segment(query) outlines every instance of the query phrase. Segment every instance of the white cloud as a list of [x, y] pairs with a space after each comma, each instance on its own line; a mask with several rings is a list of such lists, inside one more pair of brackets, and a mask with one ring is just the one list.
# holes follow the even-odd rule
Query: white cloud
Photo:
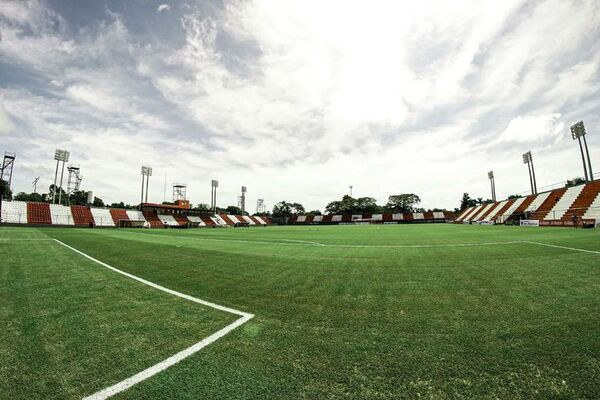
[[[162, 200], [162, 176], [189, 183], [193, 202], [206, 202], [210, 178], [220, 178], [222, 204], [235, 204], [239, 185], [248, 185], [251, 198], [263, 197], [271, 204], [282, 199], [300, 201], [310, 208], [319, 208], [345, 193], [352, 183], [357, 195], [373, 195], [382, 203], [390, 193], [409, 191], [420, 193], [426, 207], [455, 207], [464, 190], [478, 197], [488, 192], [485, 174], [491, 168], [497, 173], [499, 195], [517, 192], [528, 185], [521, 178], [520, 152], [544, 147], [540, 158], [540, 180], [554, 181], [577, 174], [579, 166], [567, 154], [566, 126], [577, 119], [600, 123], [599, 37], [598, 4], [591, 0], [576, 3], [554, 0], [534, 4], [518, 0], [502, 2], [463, 1], [373, 2], [367, 7], [356, 2], [294, 2], [266, 1], [227, 1], [220, 12], [209, 14], [192, 6], [180, 7], [183, 40], [163, 43], [129, 32], [128, 21], [118, 15], [68, 34], [68, 22], [38, 1], [0, 3], [1, 57], [16, 68], [34, 72], [48, 83], [41, 95], [32, 89], [0, 86], [7, 111], [22, 121], [24, 137], [11, 137], [7, 145], [21, 147], [30, 169], [47, 165], [45, 150], [56, 145], [74, 149], [74, 157], [82, 160], [87, 185], [107, 200], [136, 202], [139, 164], [150, 162], [156, 171], [150, 194]], [[160, 4], [158, 12], [170, 10], [169, 4]], [[599, 145], [591, 138], [592, 157]]]
[[9, 133], [10, 132], [14, 129], [14, 125], [7, 113], [2, 102], [0, 100], [0, 135]]

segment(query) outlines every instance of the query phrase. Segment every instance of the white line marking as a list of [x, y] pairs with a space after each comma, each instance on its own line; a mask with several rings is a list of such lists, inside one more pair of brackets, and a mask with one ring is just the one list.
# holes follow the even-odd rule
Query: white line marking
[[162, 286], [149, 281], [111, 266], [88, 255], [68, 245], [57, 239], [52, 239], [58, 243], [92, 261], [117, 273], [121, 274], [156, 289], [187, 300], [222, 311], [237, 315], [242, 317], [197, 343], [150, 367], [124, 380], [84, 398], [84, 400], [101, 400], [106, 399], [131, 387], [151, 377], [199, 351], [248, 321], [254, 317], [254, 315], [193, 297]]
[[596, 254], [600, 254], [600, 251], [596, 251], [583, 249], [564, 246], [559, 245], [555, 245], [544, 243], [532, 241], [523, 241], [523, 243], [526, 243], [539, 245], [549, 247], [564, 249], [574, 251], [589, 253]]
[[0, 241], [51, 241], [54, 239], [48, 238], [0, 238]]
[[300, 240], [292, 239], [278, 239], [280, 240], [292, 242], [303, 243], [308, 244], [312, 244], [318, 246], [327, 246], [327, 245], [322, 243], [311, 241]]

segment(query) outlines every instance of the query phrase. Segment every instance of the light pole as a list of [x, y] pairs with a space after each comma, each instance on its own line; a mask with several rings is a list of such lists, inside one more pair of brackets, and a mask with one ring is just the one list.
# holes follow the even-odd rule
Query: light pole
[[[584, 173], [586, 181], [590, 181], [594, 179], [594, 177], [586, 139], [586, 132], [585, 127], [583, 121], [580, 121], [570, 127], [571, 135], [574, 140], [578, 140], [584, 169]], [[581, 140], [583, 137], [583, 147]], [[586, 155], [587, 157], [587, 167], [586, 164]], [[585, 157], [584, 154], [584, 146], [585, 148]]]
[[52, 202], [54, 204], [56, 199], [57, 183], [57, 179], [59, 163], [62, 162], [61, 177], [60, 182], [58, 203], [61, 204], [62, 192], [62, 184], [64, 171], [64, 167], [65, 163], [69, 161], [70, 155], [69, 151], [58, 149], [56, 149], [54, 159], [57, 161], [55, 174], [53, 195]]
[[534, 168], [532, 156], [531, 151], [528, 151], [522, 155], [523, 161], [523, 163], [528, 164], [528, 168], [531, 188], [532, 194], [537, 194], [537, 187]]
[[212, 180], [211, 183], [211, 207], [213, 211], [213, 214], [216, 214], [216, 198], [217, 198], [216, 194], [219, 182], [217, 181], [219, 180]]
[[491, 185], [492, 200], [495, 202], [496, 202], [496, 198], [495, 183], [493, 170], [488, 172], [488, 177], [490, 181]]
[[[142, 166], [141, 169], [142, 180], [141, 193], [140, 210], [141, 208], [142, 203], [149, 201], [148, 200], [148, 193], [149, 177], [152, 176], [152, 167]], [[145, 198], [144, 195], [144, 185], [145, 187]], [[144, 178], [145, 180], [145, 186], [144, 183]]]
[[353, 185], [350, 185], [349, 187], [350, 197], [352, 197], [352, 195]]

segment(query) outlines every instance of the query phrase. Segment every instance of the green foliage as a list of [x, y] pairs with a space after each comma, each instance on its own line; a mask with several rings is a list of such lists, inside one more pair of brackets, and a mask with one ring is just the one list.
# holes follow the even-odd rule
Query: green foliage
[[334, 201], [329, 203], [325, 208], [325, 212], [329, 214], [352, 214], [373, 213], [377, 213], [381, 211], [381, 209], [376, 203], [376, 199], [369, 197], [354, 198], [348, 195], [344, 195], [340, 201]]
[[43, 198], [41, 194], [37, 193], [30, 193], [20, 192], [13, 196], [13, 200], [17, 201], [34, 202], [42, 202]]
[[401, 213], [406, 212], [416, 212], [416, 206], [422, 201], [418, 195], [411, 193], [404, 194], [394, 195], [389, 196], [388, 201], [384, 209], [389, 212]]
[[508, 198], [508, 200], [513, 199], [517, 199], [522, 197], [521, 195], [515, 194], [513, 195], [508, 196], [507, 200]]
[[306, 215], [310, 215], [314, 216], [318, 215], [322, 215], [321, 211], [319, 210], [312, 210], [308, 212], [306, 212]]
[[94, 197], [92, 205], [96, 207], [104, 207], [105, 205], [102, 199], [98, 197]]
[[226, 213], [232, 215], [242, 215], [242, 211], [239, 207], [235, 206], [228, 206], [225, 210]]
[[580, 177], [576, 177], [570, 180], [567, 180], [565, 187], [570, 187], [582, 184], [586, 182], [584, 178]]
[[4, 180], [0, 180], [0, 195], [2, 199], [11, 200], [12, 198], [12, 191], [8, 186], [8, 182]]
[[196, 207], [195, 210], [206, 212], [210, 211], [210, 206], [207, 204], [203, 203], [199, 203]]
[[69, 195], [70, 204], [75, 205], [87, 205], [87, 192], [85, 191], [75, 191]]
[[284, 201], [279, 202], [274, 205], [272, 215], [275, 217], [288, 217], [294, 215], [303, 215], [305, 212], [304, 206], [298, 203], [291, 203]]
[[128, 204], [125, 204], [125, 203], [121, 201], [122, 202], [114, 203], [110, 204], [109, 207], [111, 208], [130, 209], [137, 209], [137, 206]]

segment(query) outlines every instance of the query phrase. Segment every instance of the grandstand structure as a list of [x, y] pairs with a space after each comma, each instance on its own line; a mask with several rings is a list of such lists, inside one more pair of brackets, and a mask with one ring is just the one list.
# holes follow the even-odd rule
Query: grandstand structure
[[551, 226], [572, 226], [576, 223], [591, 226], [600, 226], [600, 179], [574, 186], [560, 188], [524, 197], [516, 198], [470, 207], [462, 211], [455, 219], [455, 223], [482, 224], [515, 223], [525, 220], [527, 225]]
[[4, 203], [1, 212], [1, 220], [3, 224], [22, 225], [76, 227], [135, 227], [158, 228], [188, 228], [211, 227], [246, 226], [264, 226], [273, 224], [271, 218], [240, 215], [213, 214], [191, 209], [188, 201], [181, 201], [173, 205], [143, 203], [140, 210], [129, 210], [113, 208], [103, 208], [78, 205], [68, 206], [38, 202], [9, 201]]
[[298, 225], [319, 224], [392, 224], [417, 223], [437, 223], [450, 222], [454, 220], [454, 213], [449, 211], [436, 211], [434, 212], [387, 213], [371, 214], [372, 213], [358, 214], [328, 215], [300, 215], [291, 217], [287, 223]]

